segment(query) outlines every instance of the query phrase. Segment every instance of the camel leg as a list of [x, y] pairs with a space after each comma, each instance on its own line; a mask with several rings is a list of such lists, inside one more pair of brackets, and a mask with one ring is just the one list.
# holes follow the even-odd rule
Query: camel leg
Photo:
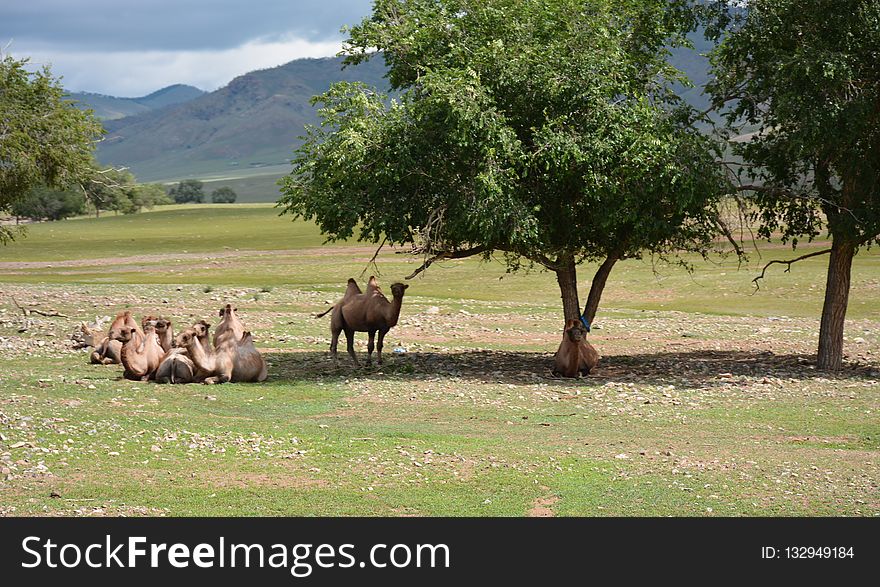
[[377, 352], [377, 356], [378, 364], [382, 366], [382, 351], [384, 344], [384, 338], [388, 331], [389, 330], [380, 330], [378, 335]]
[[[374, 350], [375, 346], [375, 337], [377, 331], [373, 330], [368, 332], [368, 345], [367, 349], [368, 351], [367, 364], [368, 366], [372, 364], [372, 354]], [[381, 364], [381, 359], [379, 360], [380, 364]]]
[[331, 325], [331, 336], [332, 336], [330, 348], [331, 356], [334, 364], [334, 368], [338, 367], [338, 358], [337, 353], [338, 341], [341, 329], [334, 326], [336, 325]]
[[349, 329], [344, 330], [346, 336], [347, 342], [347, 351], [353, 362], [355, 366], [359, 366], [359, 362], [355, 353], [354, 348], [354, 331]]

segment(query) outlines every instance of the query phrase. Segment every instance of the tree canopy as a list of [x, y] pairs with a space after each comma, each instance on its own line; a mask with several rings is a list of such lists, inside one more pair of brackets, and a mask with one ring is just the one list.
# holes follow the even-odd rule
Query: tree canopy
[[[48, 67], [32, 72], [28, 67], [28, 60], [0, 54], [0, 209], [8, 208], [15, 202], [27, 196], [32, 189], [42, 186], [63, 188], [80, 182], [92, 172], [92, 154], [95, 142], [103, 134], [103, 128], [90, 111], [81, 111], [65, 98], [65, 93], [58, 80], [53, 77]], [[0, 226], [0, 241], [6, 240], [12, 233]]]
[[237, 195], [235, 191], [229, 187], [223, 186], [213, 191], [211, 195], [211, 199], [213, 203], [233, 203], [237, 200]]
[[203, 182], [193, 179], [187, 179], [180, 182], [169, 190], [169, 195], [177, 204], [192, 203], [203, 203], [205, 196], [203, 189]]
[[829, 266], [819, 343], [819, 366], [828, 369], [841, 368], [844, 318], [847, 306], [852, 259], [859, 248], [880, 240], [880, 33], [880, 3], [869, 0], [749, 0], [748, 10], [732, 10], [726, 4], [721, 14], [729, 20], [729, 29], [713, 58], [716, 80], [709, 88], [717, 105], [731, 103], [726, 119], [729, 132], [754, 131], [749, 139], [733, 143], [733, 151], [745, 161], [741, 174], [742, 188], [758, 212], [759, 234], [768, 239], [776, 233], [796, 246], [799, 239], [814, 239], [826, 230], [831, 239]]
[[532, 262], [557, 273], [566, 318], [580, 318], [575, 266], [584, 261], [603, 260], [583, 314], [592, 321], [607, 274], [618, 259], [683, 250], [707, 251], [719, 229], [715, 203], [725, 187], [710, 139], [690, 126], [691, 117], [669, 88], [683, 76], [666, 62], [670, 47], [688, 44], [685, 36], [697, 23], [687, 2], [660, 0], [546, 0], [542, 1], [378, 0], [371, 17], [350, 29], [347, 63], [382, 57], [388, 63], [393, 99], [359, 84], [339, 83], [318, 99], [322, 124], [312, 128], [294, 157], [292, 173], [283, 180], [281, 204], [287, 212], [314, 219], [331, 240], [349, 238], [410, 244], [427, 258], [423, 268], [438, 259], [502, 252], [511, 270]]

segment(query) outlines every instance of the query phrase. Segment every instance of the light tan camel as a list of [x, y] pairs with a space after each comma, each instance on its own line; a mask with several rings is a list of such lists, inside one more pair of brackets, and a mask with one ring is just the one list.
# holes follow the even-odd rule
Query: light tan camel
[[90, 356], [90, 362], [96, 364], [117, 364], [121, 363], [121, 353], [122, 343], [112, 338], [111, 335], [114, 331], [126, 328], [134, 328], [141, 336], [143, 333], [141, 328], [133, 318], [130, 311], [127, 310], [118, 314], [108, 329], [108, 333], [95, 348], [95, 350]]
[[236, 341], [240, 340], [244, 331], [244, 326], [237, 314], [237, 309], [228, 304], [219, 310], [219, 315], [221, 319], [215, 330], [213, 338], [213, 343], [216, 348], [219, 338], [228, 332], [232, 332]]
[[562, 342], [554, 358], [554, 365], [553, 374], [573, 378], [579, 375], [587, 375], [595, 368], [599, 361], [599, 356], [595, 348], [586, 341], [587, 329], [579, 320], [569, 319], [565, 325]]
[[265, 380], [268, 374], [266, 362], [254, 345], [251, 332], [243, 332], [241, 337], [236, 340], [234, 331], [230, 329], [219, 337], [217, 347], [213, 349], [202, 345], [194, 329], [187, 329], [177, 336], [177, 344], [186, 349], [197, 370], [197, 380], [203, 375], [203, 382], [207, 384], [218, 384], [228, 382], [260, 382]]
[[347, 351], [355, 366], [360, 365], [354, 350], [354, 332], [367, 332], [369, 337], [367, 364], [371, 363], [376, 334], [378, 331], [378, 340], [376, 346], [378, 363], [382, 365], [382, 353], [384, 338], [388, 331], [397, 324], [405, 291], [409, 286], [401, 283], [391, 284], [392, 301], [388, 300], [378, 287], [375, 277], [371, 277], [365, 293], [349, 293], [353, 291], [351, 278], [345, 297], [332, 308], [331, 327], [332, 339], [330, 349], [334, 365], [338, 365], [337, 349], [340, 332], [345, 332], [347, 343]]
[[173, 334], [172, 323], [170, 320], [162, 319], [158, 319], [155, 323], [155, 328], [161, 347], [166, 354], [171, 350], [174, 345], [173, 342]]
[[121, 361], [125, 369], [123, 375], [126, 379], [146, 381], [155, 373], [164, 355], [155, 331], [155, 327], [148, 323], [143, 334], [139, 334], [136, 328], [124, 328], [111, 330], [111, 339], [122, 342]]

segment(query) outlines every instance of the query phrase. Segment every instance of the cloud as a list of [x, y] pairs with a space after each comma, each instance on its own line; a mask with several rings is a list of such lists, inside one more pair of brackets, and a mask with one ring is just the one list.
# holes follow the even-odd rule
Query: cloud
[[70, 91], [87, 91], [123, 97], [138, 97], [175, 83], [185, 83], [209, 91], [225, 85], [235, 77], [254, 70], [277, 66], [299, 58], [332, 56], [340, 51], [342, 44], [342, 38], [319, 41], [312, 41], [289, 36], [276, 40], [258, 39], [233, 48], [216, 50], [162, 51], [121, 51], [117, 52], [87, 51], [31, 53], [32, 65], [50, 65], [54, 76], [63, 76], [62, 84]]
[[370, 13], [372, 0], [124, 0], [0, 0], [0, 47], [18, 57], [30, 57], [34, 64], [51, 64], [54, 76], [63, 76], [65, 87], [73, 91], [88, 91], [120, 96], [140, 96], [174, 83], [185, 83], [212, 90], [229, 82], [233, 77], [253, 70], [279, 65], [297, 58], [334, 55], [340, 49], [342, 36], [338, 30], [344, 25], [357, 23]]

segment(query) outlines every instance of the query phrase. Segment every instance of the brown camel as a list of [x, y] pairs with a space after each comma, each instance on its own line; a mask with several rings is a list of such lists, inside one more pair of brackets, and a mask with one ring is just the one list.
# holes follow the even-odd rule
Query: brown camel
[[164, 384], [177, 384], [190, 383], [196, 381], [197, 369], [184, 348], [172, 348], [162, 359], [155, 373], [155, 379], [157, 383]]
[[261, 382], [267, 378], [267, 364], [253, 343], [251, 332], [243, 332], [241, 337], [237, 338], [232, 330], [228, 330], [219, 337], [217, 347], [213, 348], [202, 345], [194, 329], [187, 329], [177, 336], [177, 344], [186, 349], [197, 370], [196, 380], [202, 378], [205, 384], [218, 384], [228, 382]]
[[345, 332], [347, 343], [347, 351], [355, 366], [359, 365], [354, 349], [354, 332], [367, 332], [369, 336], [367, 364], [371, 363], [376, 332], [378, 332], [378, 340], [376, 346], [378, 363], [382, 365], [382, 353], [384, 338], [388, 331], [397, 324], [405, 291], [409, 286], [401, 283], [391, 284], [392, 301], [388, 300], [378, 287], [375, 277], [371, 277], [365, 293], [353, 293], [352, 279], [350, 279], [346, 296], [332, 308], [331, 327], [332, 339], [330, 349], [334, 364], [338, 366], [337, 349], [340, 332]]
[[233, 308], [229, 303], [218, 311], [221, 319], [215, 330], [213, 338], [213, 343], [216, 348], [219, 338], [228, 332], [232, 332], [236, 341], [240, 340], [244, 331], [244, 326], [237, 314], [237, 308]]
[[121, 363], [121, 353], [122, 343], [109, 336], [115, 330], [119, 330], [125, 328], [132, 328], [136, 329], [138, 333], [142, 335], [141, 327], [137, 323], [132, 316], [130, 311], [127, 310], [118, 314], [108, 329], [108, 333], [96, 347], [96, 349], [90, 356], [90, 362], [94, 364], [117, 364]]
[[587, 329], [579, 320], [570, 319], [566, 321], [562, 342], [554, 358], [554, 365], [553, 374], [573, 378], [579, 375], [588, 375], [598, 364], [599, 356], [596, 350], [586, 341]]
[[172, 323], [170, 320], [162, 319], [158, 319], [155, 323], [155, 329], [159, 339], [160, 345], [165, 353], [167, 353], [173, 348], [173, 336]]
[[139, 334], [136, 328], [126, 328], [111, 330], [110, 339], [122, 342], [121, 361], [125, 369], [123, 375], [126, 379], [146, 381], [155, 373], [164, 355], [155, 331], [155, 327], [148, 323], [145, 329], [143, 335]]
[[[319, 314], [315, 315], [315, 318], [320, 318], [331, 312], [338, 306], [344, 303], [354, 296], [363, 293], [354, 278], [349, 278], [347, 284], [346, 292], [341, 300], [337, 302], [325, 311]], [[374, 280], [376, 278], [370, 277]]]

